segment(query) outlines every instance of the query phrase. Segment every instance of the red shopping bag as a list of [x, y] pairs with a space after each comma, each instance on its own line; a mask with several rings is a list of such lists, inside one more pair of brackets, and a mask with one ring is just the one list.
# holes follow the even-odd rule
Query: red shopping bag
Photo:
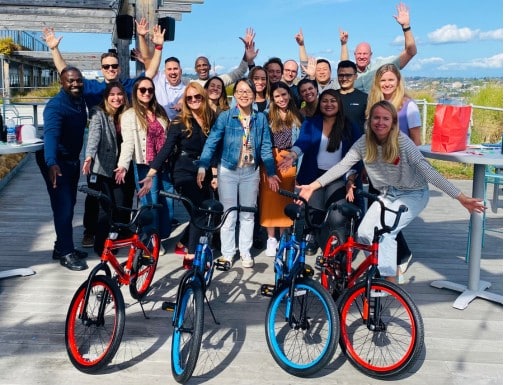
[[436, 107], [432, 136], [431, 146], [432, 152], [452, 152], [465, 150], [467, 145], [467, 137], [471, 115], [472, 106], [459, 106], [439, 104]]

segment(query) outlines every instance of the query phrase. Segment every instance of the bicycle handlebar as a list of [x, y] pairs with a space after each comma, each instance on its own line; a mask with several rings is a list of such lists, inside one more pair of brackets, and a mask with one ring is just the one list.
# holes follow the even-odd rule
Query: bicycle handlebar
[[[378, 235], [379, 235], [393, 231], [397, 228], [402, 213], [407, 212], [408, 210], [407, 206], [403, 205], [399, 206], [398, 210], [393, 210], [385, 206], [385, 205], [381, 197], [378, 195], [367, 192], [363, 190], [357, 189], [355, 194], [366, 198], [370, 200], [376, 201], [380, 204], [381, 208], [380, 220], [382, 229], [378, 230]], [[392, 213], [396, 214], [394, 224], [391, 226], [386, 225], [385, 220], [385, 211], [388, 211]]]
[[[238, 212], [242, 211], [247, 212], [251, 212], [256, 213], [258, 208], [254, 207], [242, 206], [238, 206], [230, 207], [222, 213], [222, 216], [220, 221], [217, 225], [213, 226], [205, 225], [198, 223], [198, 218], [191, 214], [190, 218], [191, 222], [198, 228], [203, 231], [210, 232], [214, 232], [220, 229], [224, 223], [227, 217], [231, 212], [236, 210]], [[210, 215], [213, 214], [220, 214], [220, 212], [216, 210], [197, 207], [189, 198], [182, 195], [161, 190], [159, 194], [164, 197], [171, 198], [176, 200], [180, 200], [190, 207], [192, 213], [197, 211], [201, 211], [206, 213]], [[214, 202], [218, 202], [220, 205], [220, 202], [213, 200]]]
[[130, 221], [129, 223], [115, 223], [115, 225], [120, 227], [127, 228], [131, 227], [136, 223], [142, 212], [149, 210], [163, 207], [163, 204], [147, 204], [135, 209], [121, 206], [114, 205], [112, 201], [109, 196], [100, 191], [96, 190], [90, 188], [85, 185], [78, 186], [78, 191], [85, 193], [99, 200], [103, 201], [108, 205], [109, 209], [110, 221], [112, 221], [112, 214], [113, 208], [123, 211], [127, 211], [132, 213], [136, 213]]

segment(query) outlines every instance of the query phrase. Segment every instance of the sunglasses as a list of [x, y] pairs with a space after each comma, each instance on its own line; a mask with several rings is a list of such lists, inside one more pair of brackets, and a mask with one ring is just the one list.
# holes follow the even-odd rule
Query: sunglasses
[[118, 69], [119, 65], [120, 64], [103, 64], [102, 67], [102, 69], [107, 70], [111, 68], [114, 69]]
[[190, 102], [194, 100], [201, 101], [203, 100], [203, 96], [199, 94], [195, 94], [197, 95], [186, 96], [186, 101], [189, 102]]
[[154, 88], [139, 87], [138, 90], [141, 94], [144, 94], [149, 93], [150, 95], [153, 94], [154, 90]]

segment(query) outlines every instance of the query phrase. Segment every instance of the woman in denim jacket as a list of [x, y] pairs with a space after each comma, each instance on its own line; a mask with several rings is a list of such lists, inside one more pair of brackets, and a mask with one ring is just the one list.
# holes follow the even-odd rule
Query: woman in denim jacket
[[[200, 187], [205, 179], [205, 169], [212, 166], [217, 167], [219, 198], [225, 209], [238, 205], [256, 207], [260, 178], [259, 165], [263, 162], [267, 173], [269, 186], [273, 191], [277, 191], [280, 181], [276, 174], [269, 126], [266, 116], [262, 113], [253, 112], [252, 107], [256, 93], [254, 83], [248, 79], [239, 79], [234, 86], [234, 96], [237, 106], [221, 113], [217, 119], [205, 144], [198, 164], [199, 168], [197, 177], [197, 181]], [[254, 262], [250, 252], [253, 240], [254, 213], [241, 212], [239, 216], [239, 250], [243, 267], [253, 267]], [[227, 268], [231, 267], [236, 250], [235, 233], [236, 219], [236, 212], [231, 212], [221, 229], [221, 251], [223, 256], [221, 260]], [[219, 159], [218, 164], [211, 164], [214, 157]]]

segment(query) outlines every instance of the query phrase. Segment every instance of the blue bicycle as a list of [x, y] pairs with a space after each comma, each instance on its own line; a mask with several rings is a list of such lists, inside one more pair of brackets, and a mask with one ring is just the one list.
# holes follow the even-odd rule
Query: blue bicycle
[[[327, 218], [319, 225], [313, 225], [309, 219], [309, 204], [297, 194], [280, 189], [279, 194], [303, 201], [302, 206], [292, 202], [285, 207], [285, 213], [293, 222], [290, 233], [284, 232], [281, 236], [274, 263], [275, 279], [274, 285], [262, 285], [261, 290], [262, 295], [271, 297], [265, 320], [266, 341], [272, 355], [279, 366], [289, 373], [301, 377], [309, 376], [317, 372], [330, 362], [336, 350], [340, 335], [339, 317], [334, 300], [327, 290], [318, 282], [312, 279], [313, 269], [305, 263], [306, 247], [312, 236], [311, 231], [324, 225]], [[297, 226], [305, 219], [301, 240], [297, 239]]]
[[178, 383], [186, 383], [192, 375], [196, 365], [200, 350], [204, 325], [204, 302], [206, 302], [215, 323], [219, 324], [210, 305], [206, 292], [212, 279], [214, 265], [221, 270], [226, 270], [227, 266], [220, 262], [214, 262], [212, 250], [210, 246], [213, 234], [220, 229], [228, 215], [233, 211], [256, 212], [256, 208], [240, 206], [231, 207], [224, 212], [223, 205], [218, 201], [213, 199], [205, 200], [198, 208], [187, 198], [181, 195], [160, 190], [160, 195], [177, 200], [181, 200], [190, 210], [190, 220], [198, 228], [204, 232], [196, 248], [192, 268], [183, 275], [178, 288], [176, 302], [164, 302], [162, 306], [163, 310], [172, 312], [172, 324], [173, 328], [171, 350], [171, 364], [173, 376]]

